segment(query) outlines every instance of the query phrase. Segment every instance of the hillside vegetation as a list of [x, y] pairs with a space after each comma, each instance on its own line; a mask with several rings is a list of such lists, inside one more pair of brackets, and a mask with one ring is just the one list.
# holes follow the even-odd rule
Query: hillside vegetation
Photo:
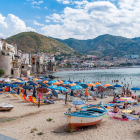
[[119, 56], [117, 57], [123, 56], [127, 54], [136, 54], [140, 55], [140, 38], [137, 38], [137, 42], [136, 39], [130, 39], [118, 36], [114, 36], [106, 34], [107, 35], [101, 35], [94, 39], [82, 40], [73, 39], [73, 38], [63, 40], [59, 39], [55, 39], [57, 40], [65, 44], [66, 44], [76, 50], [82, 53], [91, 54], [101, 57], [104, 56]]
[[16, 43], [18, 47], [18, 51], [19, 49], [25, 52], [30, 52], [34, 53], [41, 52], [53, 53], [60, 52], [66, 54], [79, 55], [80, 53], [76, 51], [67, 45], [60, 42], [56, 40], [45, 36], [34, 32], [22, 32], [24, 33], [20, 33], [16, 35], [10, 37], [6, 39], [6, 42], [11, 44], [15, 44]]

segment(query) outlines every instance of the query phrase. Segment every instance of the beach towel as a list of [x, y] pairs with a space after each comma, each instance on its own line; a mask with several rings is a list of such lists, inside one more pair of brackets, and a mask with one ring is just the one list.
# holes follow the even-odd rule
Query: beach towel
[[134, 120], [138, 119], [134, 117], [129, 115], [129, 116], [126, 117], [130, 120]]
[[107, 103], [116, 103], [112, 101], [110, 102]]
[[104, 104], [104, 106], [110, 106], [111, 107], [115, 105], [116, 104], [112, 104], [108, 103], [109, 104]]
[[0, 94], [2, 94], [1, 92]]
[[123, 121], [129, 121], [129, 119], [125, 118], [124, 119], [117, 117], [115, 117], [115, 116], [110, 118]]
[[123, 110], [122, 113], [131, 113], [133, 111], [131, 110]]
[[109, 115], [115, 115], [121, 113], [119, 112], [115, 113], [111, 111], [111, 112], [106, 113]]
[[139, 104], [137, 105], [131, 105], [135, 107], [139, 106]]

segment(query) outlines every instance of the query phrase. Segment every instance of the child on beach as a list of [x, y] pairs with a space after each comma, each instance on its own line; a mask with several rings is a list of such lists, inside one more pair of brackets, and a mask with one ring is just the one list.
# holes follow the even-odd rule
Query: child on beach
[[119, 112], [119, 108], [117, 106], [117, 104], [116, 104], [113, 109], [114, 114], [115, 113], [118, 113]]

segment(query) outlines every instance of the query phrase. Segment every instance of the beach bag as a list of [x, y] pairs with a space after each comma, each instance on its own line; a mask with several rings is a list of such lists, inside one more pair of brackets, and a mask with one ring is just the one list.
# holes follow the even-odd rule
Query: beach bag
[[128, 117], [126, 115], [122, 115], [123, 120], [124, 119]]

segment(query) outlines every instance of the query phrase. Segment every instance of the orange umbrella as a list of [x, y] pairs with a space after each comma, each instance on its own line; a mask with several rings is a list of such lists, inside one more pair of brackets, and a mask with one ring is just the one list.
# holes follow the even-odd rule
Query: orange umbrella
[[104, 87], [106, 87], [113, 86], [111, 84], [105, 84]]
[[96, 83], [96, 85], [101, 85], [101, 83]]
[[86, 84], [90, 87], [93, 87], [91, 86], [95, 87], [96, 85], [92, 83], [91, 83]]
[[62, 84], [60, 82], [57, 82], [53, 83], [53, 85], [57, 85]]
[[60, 84], [63, 84], [63, 81], [61, 80], [59, 80]]
[[72, 86], [70, 87], [77, 85], [74, 83], [72, 83], [68, 85]]
[[86, 96], [89, 96], [88, 89], [86, 87]]
[[44, 84], [49, 82], [47, 81], [43, 81]]

